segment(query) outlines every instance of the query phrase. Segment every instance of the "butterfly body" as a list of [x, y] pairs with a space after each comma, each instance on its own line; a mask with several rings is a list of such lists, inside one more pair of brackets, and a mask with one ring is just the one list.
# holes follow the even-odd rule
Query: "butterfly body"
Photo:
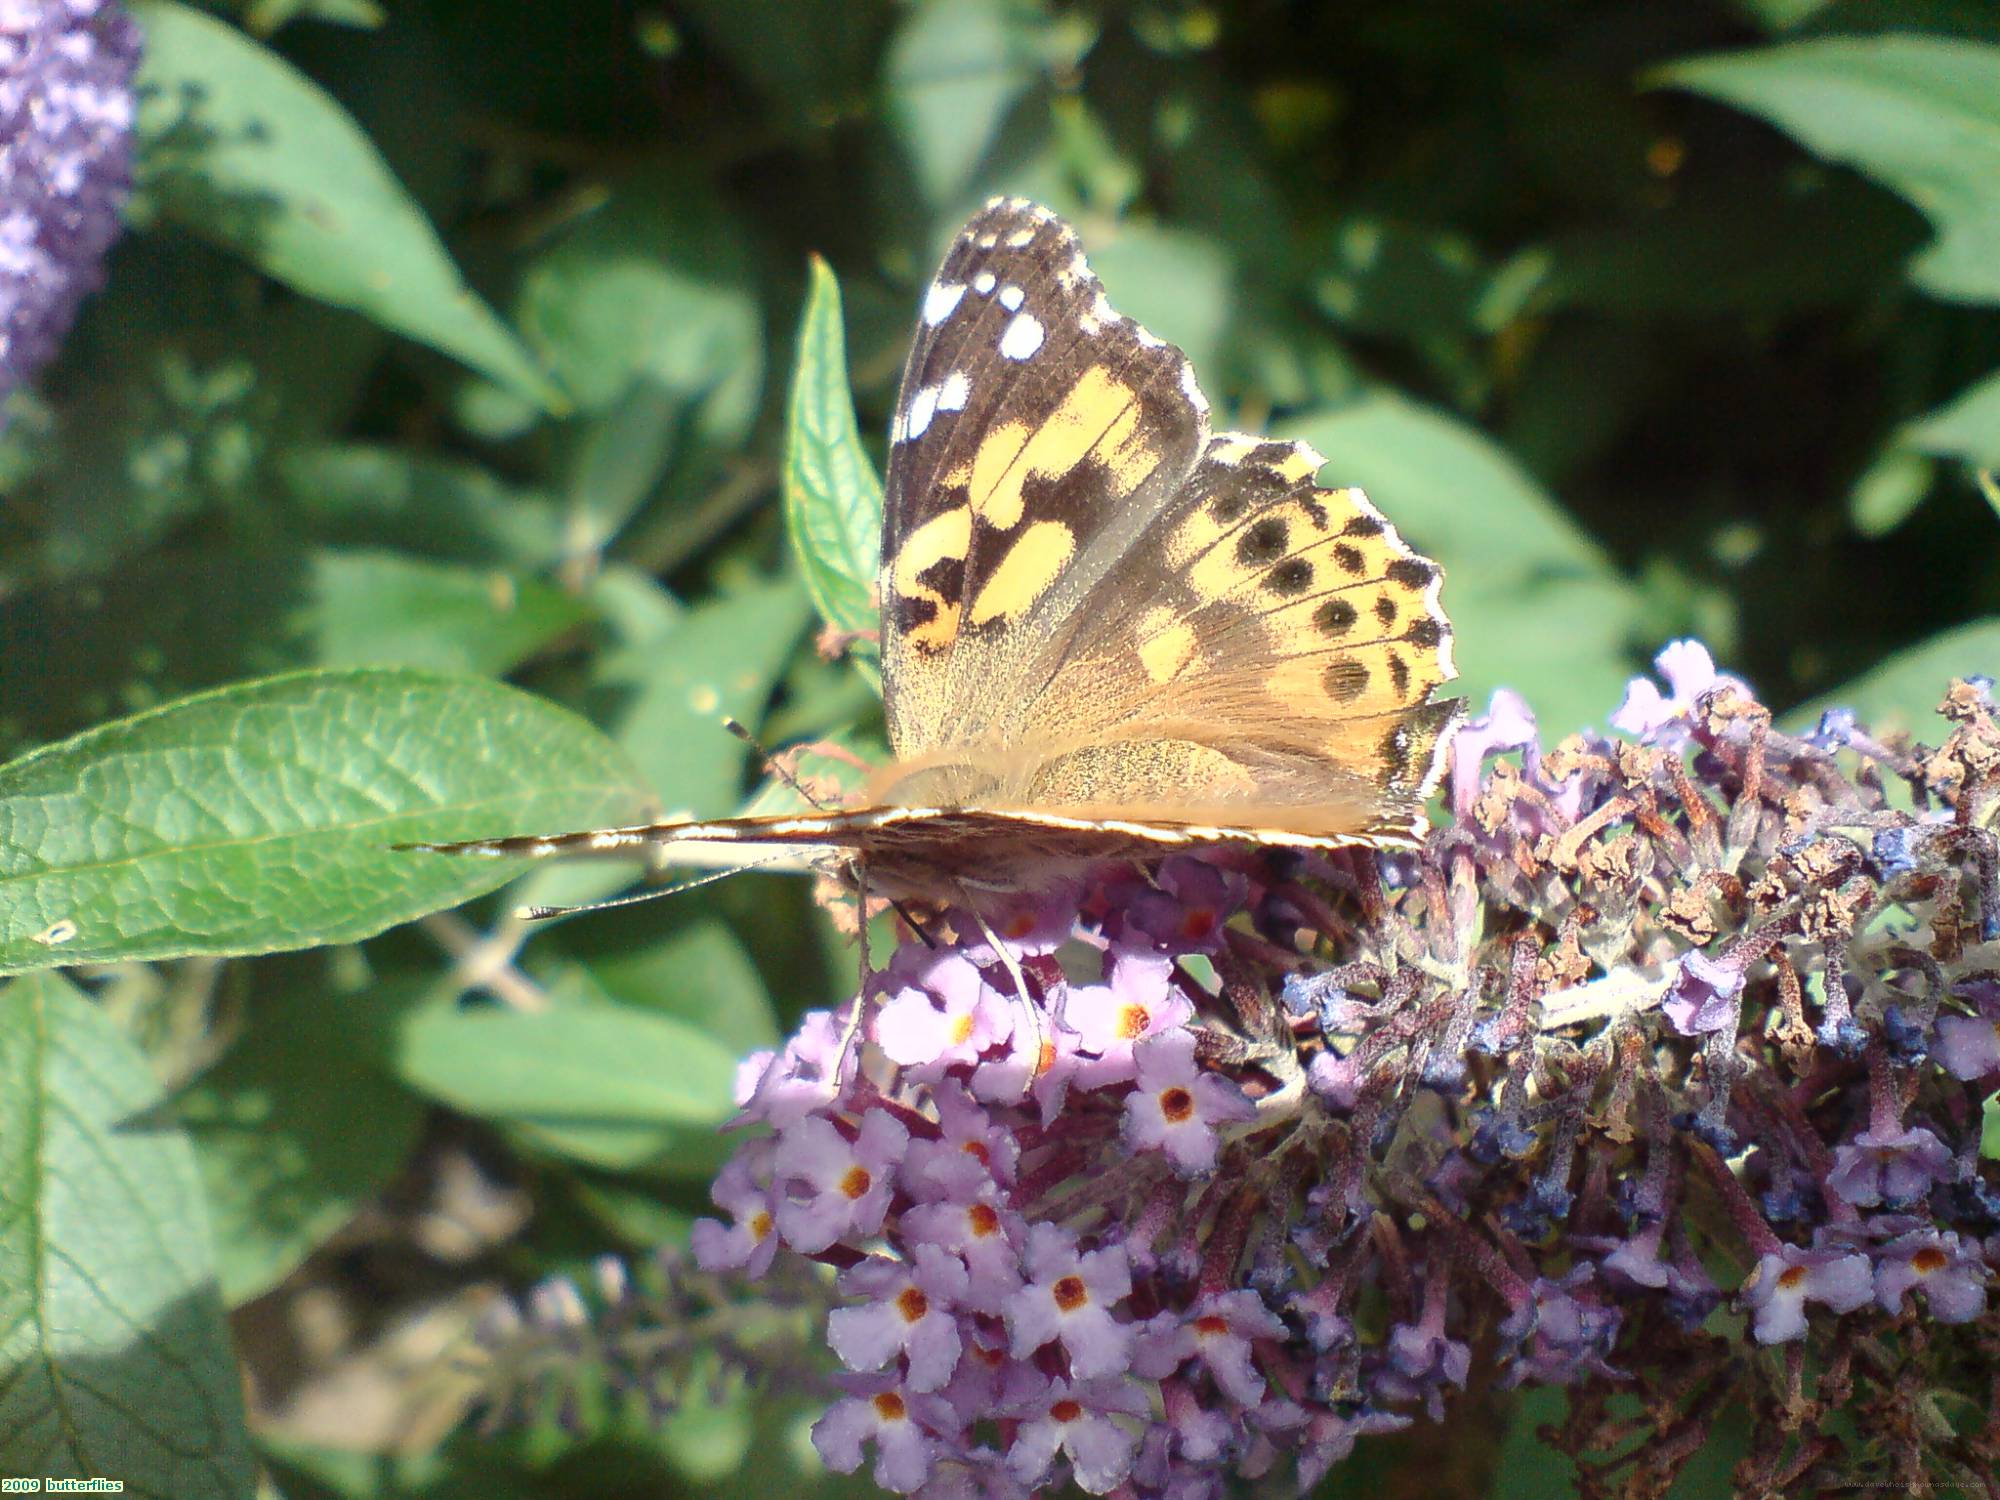
[[791, 852], [864, 865], [869, 889], [924, 898], [965, 890], [1026, 890], [1098, 861], [1241, 843], [1301, 849], [1410, 846], [1421, 837], [1444, 735], [1459, 705], [1431, 695], [1455, 674], [1437, 567], [1411, 550], [1358, 490], [1319, 488], [1320, 457], [1304, 444], [1210, 431], [1208, 407], [1185, 355], [1112, 310], [1068, 225], [1024, 199], [994, 200], [957, 235], [924, 299], [892, 426], [879, 577], [885, 714], [893, 756], [856, 808], [441, 845], [453, 852], [538, 855], [693, 850]]

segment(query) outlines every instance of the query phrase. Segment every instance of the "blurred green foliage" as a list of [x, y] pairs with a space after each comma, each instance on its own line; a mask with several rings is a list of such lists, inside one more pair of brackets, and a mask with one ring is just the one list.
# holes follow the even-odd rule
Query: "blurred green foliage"
[[[57, 1329], [11, 1389], [31, 1406], [72, 1381], [145, 1395], [92, 1410], [63, 1461], [191, 1500], [250, 1492], [216, 1294], [238, 1308], [239, 1350], [267, 1376], [257, 1313], [303, 1276], [368, 1306], [326, 1245], [442, 1129], [468, 1128], [524, 1177], [535, 1215], [498, 1264], [454, 1268], [457, 1284], [518, 1281], [676, 1232], [701, 1208], [735, 1058], [852, 982], [852, 953], [793, 884], [766, 875], [528, 936], [511, 908], [607, 894], [632, 870], [542, 870], [477, 915], [370, 935], [505, 881], [509, 868], [425, 864], [389, 842], [781, 801], [718, 719], [732, 713], [764, 738], [880, 750], [868, 644], [829, 660], [813, 629], [866, 630], [880, 441], [923, 280], [954, 226], [990, 192], [1029, 193], [1073, 219], [1115, 303], [1187, 349], [1225, 420], [1310, 440], [1444, 565], [1468, 693], [1521, 690], [1553, 737], [1606, 717], [1624, 680], [1666, 639], [1693, 632], [1778, 708], [1845, 702], [1922, 731], [1949, 675], [2000, 669], [2000, 533], [1978, 472], [2000, 462], [2000, 18], [1980, 0], [1438, 0], [1434, 5], [983, 0], [665, 0], [655, 4], [136, 0], [150, 36], [133, 227], [58, 366], [10, 402], [0, 450], [0, 732], [9, 755], [135, 714], [0, 769], [0, 955], [9, 971], [91, 959], [100, 1009], [53, 976], [15, 982], [0, 1039], [10, 1109], [64, 1101], [79, 1054], [100, 1060], [98, 1113], [0, 1131], [0, 1192], [32, 1234], [0, 1237], [15, 1326]], [[361, 1462], [263, 1412], [261, 1458], [292, 1497], [760, 1494], [815, 1485], [795, 1407], [718, 1387], [663, 1427], [614, 1412], [492, 1442], [440, 1435]], [[1518, 1423], [1499, 1460], [1495, 1494], [1546, 1494], [1546, 1461]], [[0, 1429], [0, 1472], [52, 1472], [36, 1426]], [[134, 1284], [104, 1214], [175, 1250]], [[145, 1417], [194, 1413], [190, 1448], [148, 1448]], [[57, 1286], [33, 1268], [50, 1242], [91, 1274]], [[147, 1065], [184, 1087], [164, 1112], [144, 1099]], [[152, 1110], [153, 1134], [125, 1137], [113, 1109]], [[1328, 1481], [1339, 1494], [1382, 1472], [1374, 1459]], [[71, 1201], [102, 1178], [94, 1230]], [[118, 1208], [135, 1173], [163, 1186]]]

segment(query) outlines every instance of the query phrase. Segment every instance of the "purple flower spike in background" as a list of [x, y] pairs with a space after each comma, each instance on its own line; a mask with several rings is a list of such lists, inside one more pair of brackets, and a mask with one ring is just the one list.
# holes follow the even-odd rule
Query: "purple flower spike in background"
[[139, 28], [112, 0], [0, 0], [0, 401], [49, 362], [68, 331], [82, 299], [103, 282], [102, 260], [119, 231], [119, 217], [131, 180], [132, 81], [142, 47]]

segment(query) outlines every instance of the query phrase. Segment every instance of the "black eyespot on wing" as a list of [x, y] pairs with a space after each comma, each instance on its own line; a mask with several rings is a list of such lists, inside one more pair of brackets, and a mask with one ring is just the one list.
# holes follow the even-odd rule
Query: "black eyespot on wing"
[[1255, 522], [1246, 529], [1238, 543], [1237, 552], [1238, 560], [1246, 565], [1254, 565], [1269, 562], [1283, 555], [1289, 542], [1289, 529], [1285, 521], [1278, 517], [1266, 517]]
[[1400, 697], [1407, 695], [1410, 678], [1410, 669], [1401, 654], [1392, 651], [1388, 655], [1388, 663], [1391, 677], [1395, 692]]
[[1366, 560], [1362, 551], [1357, 547], [1344, 543], [1335, 546], [1332, 551], [1335, 562], [1348, 575], [1359, 575], [1366, 567]]
[[1358, 613], [1352, 603], [1342, 598], [1330, 598], [1320, 605], [1313, 615], [1313, 624], [1323, 635], [1334, 636], [1343, 634], [1354, 625]]
[[1393, 623], [1397, 615], [1397, 609], [1394, 601], [1385, 594], [1379, 594], [1376, 599], [1373, 608], [1373, 612], [1379, 624], [1386, 628]]
[[1322, 685], [1329, 696], [1339, 702], [1350, 702], [1366, 689], [1370, 673], [1365, 664], [1353, 659], [1342, 659], [1329, 664], [1322, 675]]
[[1397, 559], [1386, 571], [1386, 576], [1392, 581], [1409, 590], [1419, 591], [1427, 587], [1436, 575], [1437, 570], [1435, 565], [1423, 559], [1411, 557]]
[[1311, 563], [1306, 558], [1294, 557], [1279, 563], [1266, 574], [1263, 583], [1268, 590], [1282, 596], [1289, 596], [1302, 592], [1312, 585], [1314, 571]]
[[1377, 536], [1384, 530], [1384, 524], [1379, 518], [1364, 514], [1357, 514], [1349, 520], [1343, 529], [1343, 535], [1364, 538]]
[[1421, 648], [1430, 649], [1437, 647], [1442, 639], [1443, 631], [1439, 621], [1430, 617], [1424, 617], [1414, 622], [1406, 632], [1404, 639]]

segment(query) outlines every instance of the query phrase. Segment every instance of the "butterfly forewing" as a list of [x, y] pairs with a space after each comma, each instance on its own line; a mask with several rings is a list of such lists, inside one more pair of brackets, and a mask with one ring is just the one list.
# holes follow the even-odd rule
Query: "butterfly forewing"
[[893, 748], [908, 759], [943, 746], [1013, 740], [1031, 715], [1040, 685], [1082, 613], [1183, 483], [1206, 436], [1206, 410], [1185, 357], [1111, 309], [1070, 228], [1044, 209], [1019, 199], [994, 201], [957, 235], [924, 301], [891, 433], [881, 568], [885, 697]]

